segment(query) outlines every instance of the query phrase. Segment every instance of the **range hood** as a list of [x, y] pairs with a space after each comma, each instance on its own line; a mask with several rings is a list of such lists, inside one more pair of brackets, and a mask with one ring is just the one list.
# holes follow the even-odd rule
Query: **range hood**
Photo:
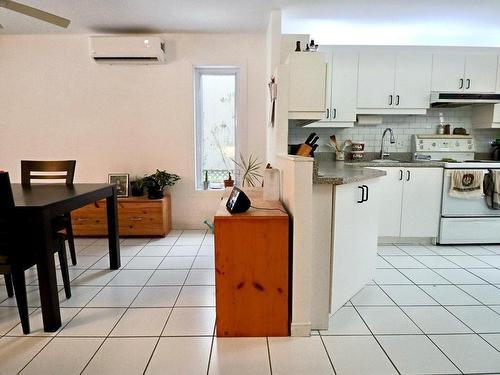
[[500, 103], [500, 94], [492, 93], [453, 93], [431, 92], [431, 100], [430, 98], [431, 107], [457, 107], [470, 105], [475, 104], [495, 104]]

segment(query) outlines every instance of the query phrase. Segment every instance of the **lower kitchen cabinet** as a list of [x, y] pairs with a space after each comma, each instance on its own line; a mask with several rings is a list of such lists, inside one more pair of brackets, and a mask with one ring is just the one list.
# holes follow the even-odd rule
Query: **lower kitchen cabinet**
[[376, 188], [380, 178], [371, 180], [335, 186], [334, 193], [334, 200], [332, 270], [331, 310], [332, 314], [341, 307], [369, 282], [374, 277], [377, 249], [379, 190]]
[[387, 175], [383, 178], [377, 188], [380, 195], [379, 226], [379, 237], [437, 237], [439, 229], [443, 172], [443, 168], [409, 168], [389, 167], [383, 168], [375, 167], [378, 169], [386, 171]]

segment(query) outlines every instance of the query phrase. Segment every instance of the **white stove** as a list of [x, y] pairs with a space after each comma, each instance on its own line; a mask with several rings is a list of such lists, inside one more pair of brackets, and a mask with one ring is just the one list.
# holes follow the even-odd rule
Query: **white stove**
[[449, 162], [445, 163], [444, 168], [447, 169], [496, 169], [500, 168], [500, 161], [486, 160], [465, 160], [458, 162]]
[[473, 136], [450, 135], [446, 136], [440, 135], [414, 135], [412, 142], [413, 161], [445, 161], [444, 167], [441, 210], [439, 236], [436, 243], [444, 244], [500, 243], [500, 210], [494, 210], [489, 208], [484, 197], [479, 199], [462, 199], [450, 196], [451, 179], [455, 170], [480, 171], [485, 175], [496, 169], [500, 171], [500, 162], [489, 160], [474, 160], [475, 146]]

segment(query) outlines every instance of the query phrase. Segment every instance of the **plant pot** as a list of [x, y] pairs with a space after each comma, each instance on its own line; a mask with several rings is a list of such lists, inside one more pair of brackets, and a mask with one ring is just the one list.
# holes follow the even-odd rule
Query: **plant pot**
[[135, 197], [140, 197], [144, 195], [144, 188], [142, 185], [140, 188], [136, 186], [133, 184], [131, 184], [131, 195]]
[[229, 187], [233, 187], [234, 185], [234, 180], [230, 179], [226, 180], [224, 180], [224, 186], [225, 188]]
[[148, 198], [151, 199], [160, 199], [164, 197], [164, 190], [162, 189], [153, 189], [149, 188], [148, 191]]

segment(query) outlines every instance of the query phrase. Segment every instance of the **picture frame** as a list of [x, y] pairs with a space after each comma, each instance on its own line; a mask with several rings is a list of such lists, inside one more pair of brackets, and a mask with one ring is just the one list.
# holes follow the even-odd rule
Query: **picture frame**
[[115, 185], [117, 189], [117, 197], [128, 197], [129, 195], [129, 178], [130, 178], [128, 173], [109, 173], [108, 176], [108, 183], [111, 184]]

